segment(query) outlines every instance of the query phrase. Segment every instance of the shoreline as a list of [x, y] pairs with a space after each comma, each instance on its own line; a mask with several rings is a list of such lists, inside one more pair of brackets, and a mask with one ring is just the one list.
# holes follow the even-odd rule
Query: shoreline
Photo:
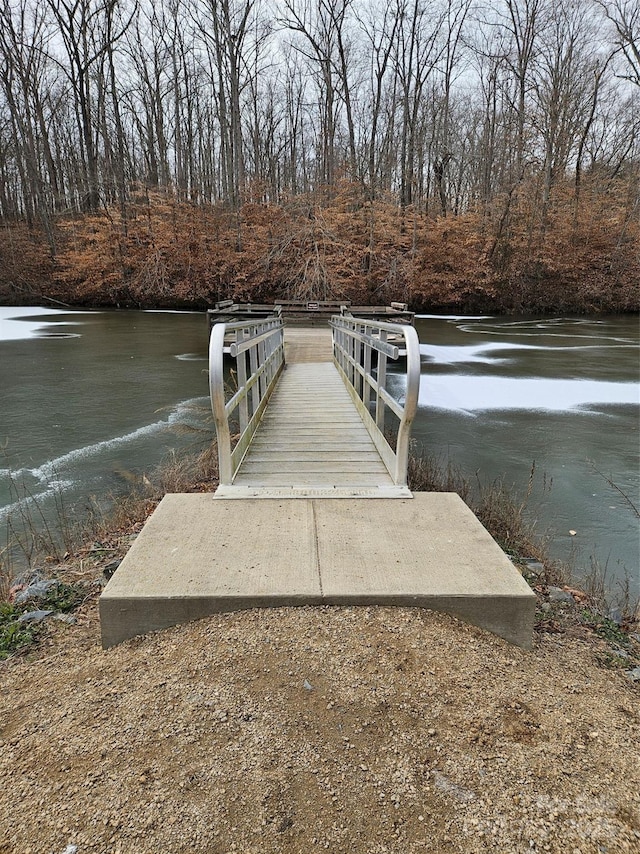
[[545, 225], [514, 208], [507, 228], [496, 238], [486, 211], [475, 210], [453, 216], [431, 215], [417, 209], [402, 212], [392, 198], [367, 199], [356, 185], [344, 185], [345, 193], [312, 193], [273, 203], [246, 202], [235, 212], [216, 204], [197, 205], [160, 191], [129, 199], [125, 211], [109, 205], [94, 215], [63, 215], [54, 221], [55, 257], [43, 232], [17, 221], [6, 226], [11, 236], [0, 249], [0, 303], [55, 300], [75, 307], [157, 307], [199, 310], [222, 300], [259, 303], [288, 299], [315, 301], [328, 298], [350, 300], [354, 304], [387, 304], [396, 299], [409, 304], [412, 310], [465, 313], [573, 315], [636, 313], [640, 310], [640, 270], [637, 253], [639, 233], [621, 198], [596, 192], [582, 195], [583, 215], [576, 220], [559, 198]]
[[[36, 641], [0, 664], [0, 851], [72, 850], [78, 854], [155, 854], [159, 851], [210, 854], [300, 854], [321, 849], [343, 854], [421, 854], [425, 851], [476, 854], [487, 851], [597, 854], [601, 849], [632, 854], [640, 847], [640, 768], [637, 762], [640, 684], [625, 673], [640, 662], [640, 634], [635, 626], [620, 627], [598, 614], [585, 594], [566, 586], [543, 557], [520, 564], [538, 599], [533, 648], [529, 653], [454, 617], [424, 609], [325, 606], [252, 610], [221, 614], [127, 641], [102, 651], [97, 604], [100, 591], [165, 491], [205, 491], [215, 487], [214, 471], [202, 463], [194, 469], [183, 466], [157, 474], [153, 489], [122, 501], [61, 564], [45, 563], [46, 571], [79, 593], [67, 621], [45, 619]], [[536, 549], [522, 530], [520, 548]]]
[[[573, 308], [567, 309], [561, 306], [546, 306], [540, 310], [517, 308], [509, 310], [489, 302], [480, 304], [474, 303], [467, 305], [455, 302], [442, 305], [421, 302], [409, 304], [409, 310], [414, 311], [417, 316], [433, 317], [486, 315], [497, 317], [533, 316], [542, 318], [556, 316], [587, 318], [591, 317], [624, 316], [640, 315], [640, 307], [603, 308], [599, 310], [589, 305], [583, 312]], [[0, 308], [37, 307], [74, 311], [78, 310], [149, 311], [157, 311], [193, 313], [205, 313], [214, 303], [207, 301], [192, 302], [152, 300], [144, 303], [133, 302], [129, 303], [108, 300], [67, 302], [40, 294], [29, 293], [22, 295], [18, 294], [16, 300], [9, 300], [7, 295], [0, 295]], [[363, 303], [373, 305], [378, 303]]]

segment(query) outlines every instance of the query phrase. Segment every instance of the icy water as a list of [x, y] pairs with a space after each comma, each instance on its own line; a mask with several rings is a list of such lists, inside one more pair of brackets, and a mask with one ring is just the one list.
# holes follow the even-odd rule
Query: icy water
[[[428, 317], [416, 321], [422, 344], [422, 376], [419, 413], [413, 435], [431, 453], [460, 467], [469, 478], [489, 481], [500, 478], [524, 492], [533, 462], [536, 468], [535, 487], [528, 506], [540, 532], [554, 530], [553, 553], [588, 566], [592, 554], [618, 578], [627, 570], [640, 591], [640, 547], [638, 521], [620, 493], [606, 482], [607, 477], [640, 507], [639, 442], [640, 403], [638, 322], [635, 317], [577, 318]], [[206, 319], [202, 313], [115, 311], [72, 312], [33, 308], [0, 308], [0, 495], [0, 539], [6, 532], [6, 518], [16, 515], [18, 495], [24, 495], [49, 515], [61, 498], [73, 514], [81, 514], [91, 495], [99, 500], [126, 488], [176, 447], [201, 444], [213, 428], [208, 409]], [[402, 394], [401, 380], [396, 378], [397, 394]]]
[[202, 313], [136, 312], [67, 312], [28, 308], [0, 308], [0, 526], [18, 512], [18, 498], [38, 516], [52, 514], [55, 502], [64, 502], [67, 513], [82, 513], [91, 497], [101, 499], [129, 488], [130, 483], [161, 461], [173, 448], [203, 441], [204, 437], [190, 428], [204, 428], [210, 437], [213, 424], [208, 420], [207, 325]]
[[639, 319], [625, 316], [593, 319], [579, 318], [420, 317], [416, 322], [421, 342], [422, 373], [419, 412], [413, 436], [444, 462], [452, 460], [469, 478], [489, 482], [499, 478], [525, 495], [532, 465], [537, 470], [528, 510], [540, 533], [553, 533], [552, 553], [564, 559], [573, 558], [577, 567], [590, 567], [592, 557], [608, 569], [612, 581], [628, 572], [638, 593], [640, 589], [640, 531], [637, 518], [620, 492], [606, 482], [608, 478], [640, 508], [640, 448]]

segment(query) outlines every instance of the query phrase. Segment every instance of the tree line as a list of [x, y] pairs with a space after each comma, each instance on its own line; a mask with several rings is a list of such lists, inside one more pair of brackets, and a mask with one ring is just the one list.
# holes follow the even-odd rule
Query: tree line
[[167, 189], [179, 199], [197, 204], [222, 203], [235, 211], [245, 202], [272, 203], [349, 181], [359, 184], [364, 202], [392, 194], [399, 207], [442, 216], [492, 209], [498, 236], [523, 183], [534, 190], [540, 226], [545, 228], [555, 185], [570, 180], [577, 212], [585, 176], [597, 174], [606, 182], [623, 176], [636, 194], [640, 149], [640, 9], [634, 0], [321, 0], [0, 0], [0, 217], [6, 222], [21, 220], [43, 227], [53, 255], [56, 248], [55, 221], [60, 215], [119, 207], [125, 230], [128, 202], [140, 188]]

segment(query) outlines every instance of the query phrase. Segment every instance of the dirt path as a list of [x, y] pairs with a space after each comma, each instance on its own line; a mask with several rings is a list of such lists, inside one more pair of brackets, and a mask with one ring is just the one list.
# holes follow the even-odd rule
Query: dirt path
[[423, 852], [640, 852], [640, 690], [621, 675], [597, 665], [594, 642], [542, 634], [530, 654], [446, 616], [412, 609], [307, 608], [228, 614], [100, 650], [95, 603], [88, 605], [77, 626], [57, 626], [34, 654], [0, 665], [0, 853], [8, 854], [228, 852], [311, 852], [317, 850], [369, 854]]

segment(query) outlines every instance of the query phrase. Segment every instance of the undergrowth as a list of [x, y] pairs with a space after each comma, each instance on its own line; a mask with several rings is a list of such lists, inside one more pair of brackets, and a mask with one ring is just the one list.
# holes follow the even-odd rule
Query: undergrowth
[[43, 628], [43, 622], [34, 620], [26, 622], [21, 619], [31, 611], [39, 610], [63, 614], [67, 614], [73, 611], [86, 600], [88, 593], [86, 585], [58, 582], [49, 589], [44, 596], [32, 598], [18, 604], [11, 602], [0, 602], [0, 661], [31, 645], [37, 638]]
[[4, 601], [0, 606], [0, 661], [5, 659], [19, 650], [29, 646], [33, 643], [42, 627], [42, 623], [23, 623], [18, 620], [24, 610]]

